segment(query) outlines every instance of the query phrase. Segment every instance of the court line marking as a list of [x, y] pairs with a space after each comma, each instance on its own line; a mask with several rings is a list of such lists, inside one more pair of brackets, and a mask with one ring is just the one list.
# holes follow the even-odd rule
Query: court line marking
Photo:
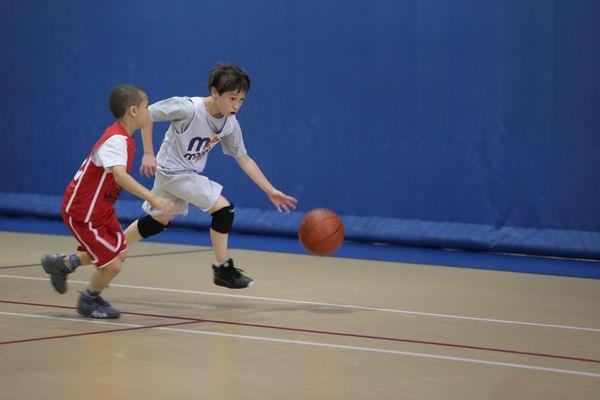
[[[422, 312], [387, 308], [374, 307], [328, 303], [265, 297], [219, 293], [189, 290], [153, 287], [110, 283], [110, 286], [113, 287], [164, 292], [177, 293], [194, 294], [199, 295], [264, 301], [321, 306], [337, 308], [344, 308], [368, 311], [386, 312], [410, 315], [430, 317], [454, 319], [507, 324], [539, 327], [564, 329], [581, 331], [600, 332], [600, 328], [595, 328], [544, 323], [496, 319], [447, 314]], [[0, 274], [0, 278], [29, 280], [44, 281], [49, 281], [49, 278], [45, 278], [11, 275], [4, 275]], [[86, 285], [90, 283], [86, 281], [69, 280], [69, 283], [83, 284]]]
[[69, 321], [74, 322], [91, 322], [99, 324], [107, 324], [121, 326], [127, 326], [127, 328], [123, 328], [86, 332], [52, 336], [41, 337], [4, 341], [0, 342], [0, 345], [23, 343], [45, 340], [49, 340], [91, 335], [129, 331], [147, 329], [154, 329], [164, 327], [176, 326], [190, 324], [200, 323], [203, 321], [190, 321], [164, 324], [144, 325], [140, 325], [121, 323], [113, 323], [102, 321], [90, 321], [67, 318], [54, 317], [43, 315], [38, 315], [4, 312], [0, 312], [0, 315], [15, 316], [25, 316], [34, 318], [38, 318]]
[[[504, 349], [449, 343], [438, 342], [410, 339], [396, 338], [368, 335], [308, 329], [269, 325], [206, 319], [200, 319], [192, 317], [186, 317], [157, 314], [134, 312], [121, 312], [125, 315], [131, 315], [201, 322], [208, 322], [218, 324], [287, 331], [297, 332], [312, 333], [323, 335], [350, 337], [364, 339], [368, 339], [419, 344], [475, 350], [531, 356], [576, 361], [580, 361], [600, 364], [600, 360], [569, 356]], [[66, 309], [74, 309], [75, 307], [38, 303], [16, 301], [0, 300], [0, 303]]]
[[[308, 346], [315, 347], [360, 351], [417, 357], [450, 361], [454, 361], [479, 364], [525, 369], [589, 377], [600, 378], [600, 373], [543, 367], [532, 365], [511, 363], [492, 361], [470, 358], [446, 356], [434, 354], [401, 351], [358, 346], [340, 345], [324, 343], [256, 336], [233, 334], [167, 327], [153, 327], [145, 326], [146, 329], [166, 331], [171, 332], [195, 334], [250, 340]], [[0, 315], [18, 316], [27, 317], [66, 320], [72, 320], [67, 318], [57, 318], [49, 316], [44, 316], [28, 314], [10, 313], [0, 312]], [[71, 319], [74, 321], [85, 323], [92, 323], [103, 324], [108, 322]], [[132, 330], [131, 324], [109, 323], [112, 325], [119, 325], [128, 326], [127, 330]]]
[[[190, 250], [180, 251], [165, 252], [159, 253], [154, 253], [134, 255], [128, 255], [128, 258], [136, 258], [154, 256], [173, 255], [193, 253], [206, 252], [212, 251], [212, 247], [207, 249]], [[0, 266], [0, 270], [7, 269], [11, 269], [29, 267], [41, 266], [41, 263], [37, 263], [35, 264], [26, 264], [20, 265], [4, 266]]]

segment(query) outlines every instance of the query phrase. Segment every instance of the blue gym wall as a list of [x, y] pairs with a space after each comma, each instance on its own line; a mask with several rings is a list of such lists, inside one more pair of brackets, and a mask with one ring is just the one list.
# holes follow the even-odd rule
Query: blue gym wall
[[[600, 22], [600, 2], [589, 0], [428, 0], [192, 1], [47, 1], [5, 0], [0, 3], [0, 88], [3, 94], [0, 109], [3, 155], [0, 159], [0, 208], [4, 213], [58, 215], [60, 195], [92, 145], [112, 119], [105, 103], [111, 87], [127, 81], [145, 88], [153, 101], [176, 95], [205, 95], [208, 70], [219, 60], [242, 65], [252, 78], [252, 88], [239, 117], [249, 153], [277, 187], [299, 199], [299, 212], [325, 206], [343, 214], [349, 238], [380, 242], [580, 257], [600, 258], [600, 186], [598, 180], [600, 149]], [[224, 195], [239, 207], [237, 229], [292, 234], [302, 213], [276, 216], [267, 198], [219, 148], [211, 152], [206, 174], [225, 186]], [[123, 217], [139, 216], [138, 202], [128, 195], [123, 197]], [[194, 214], [182, 223], [206, 225], [206, 216]], [[167, 126], [155, 125], [156, 150]], [[133, 175], [150, 188], [153, 180]], [[142, 157], [139, 139], [136, 171]]]

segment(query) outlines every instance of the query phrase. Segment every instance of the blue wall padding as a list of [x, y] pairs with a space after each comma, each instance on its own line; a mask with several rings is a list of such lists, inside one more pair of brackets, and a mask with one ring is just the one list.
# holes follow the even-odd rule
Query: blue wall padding
[[[510, 252], [565, 257], [600, 259], [600, 253], [589, 249], [600, 249], [600, 233], [551, 230], [528, 230], [516, 228], [504, 228], [497, 231], [486, 225], [445, 223], [372, 217], [363, 217], [346, 215], [342, 217], [345, 229], [346, 239], [361, 242], [410, 245], [492, 252]], [[297, 236], [297, 230], [303, 216], [302, 212], [282, 213], [264, 209], [237, 207], [233, 231], [243, 233], [291, 236]], [[61, 197], [57, 196], [0, 193], [0, 214], [11, 215], [34, 216], [49, 218], [60, 218]], [[195, 207], [190, 207], [188, 217], [177, 216], [171, 226], [201, 229], [208, 229], [212, 218]], [[117, 215], [124, 225], [144, 215], [139, 201], [129, 200], [122, 200], [117, 203]], [[565, 243], [561, 248], [552, 243]]]
[[[0, 160], [0, 191], [4, 196], [23, 195], [18, 202], [4, 204], [6, 213], [27, 213], [36, 208], [34, 194], [59, 196], [111, 118], [106, 103], [109, 90], [118, 83], [133, 82], [148, 90], [152, 101], [176, 95], [205, 95], [208, 70], [218, 61], [228, 61], [244, 66], [254, 83], [239, 116], [247, 149], [276, 187], [300, 199], [299, 213], [318, 207], [329, 207], [343, 215], [351, 239], [442, 247], [600, 258], [600, 184], [600, 120], [597, 113], [600, 102], [600, 2], [588, 0], [454, 0], [375, 0], [244, 1], [215, 2], [146, 0], [87, 2], [72, 0], [6, 0], [0, 6], [0, 77], [3, 156]], [[291, 235], [301, 215], [275, 219], [272, 205], [230, 158], [213, 150], [205, 173], [225, 187], [223, 194], [239, 207], [238, 229]], [[134, 175], [150, 188], [152, 182], [137, 175], [142, 150], [139, 142]], [[166, 124], [155, 125], [155, 145], [158, 149]], [[206, 218], [198, 216], [198, 223], [206, 225]]]

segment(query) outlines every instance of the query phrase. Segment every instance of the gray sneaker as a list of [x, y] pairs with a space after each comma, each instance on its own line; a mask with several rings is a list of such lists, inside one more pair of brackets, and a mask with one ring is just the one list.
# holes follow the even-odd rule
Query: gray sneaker
[[61, 253], [54, 253], [46, 255], [41, 258], [41, 263], [46, 273], [50, 275], [52, 285], [57, 292], [63, 294], [67, 291], [67, 275], [75, 270], [68, 266], [64, 260], [67, 254]]
[[113, 307], [100, 296], [94, 297], [89, 296], [82, 292], [81, 291], [77, 306], [77, 310], [79, 314], [85, 317], [104, 319], [111, 318], [119, 318], [121, 312]]

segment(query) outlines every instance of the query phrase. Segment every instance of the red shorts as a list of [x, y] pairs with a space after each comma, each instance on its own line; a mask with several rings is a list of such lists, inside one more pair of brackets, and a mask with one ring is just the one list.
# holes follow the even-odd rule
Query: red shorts
[[114, 260], [123, 252], [127, 249], [124, 233], [113, 211], [108, 217], [98, 221], [82, 222], [74, 220], [69, 216], [63, 212], [62, 215], [63, 220], [79, 244], [77, 250], [87, 253], [92, 263], [99, 269], [104, 268]]

